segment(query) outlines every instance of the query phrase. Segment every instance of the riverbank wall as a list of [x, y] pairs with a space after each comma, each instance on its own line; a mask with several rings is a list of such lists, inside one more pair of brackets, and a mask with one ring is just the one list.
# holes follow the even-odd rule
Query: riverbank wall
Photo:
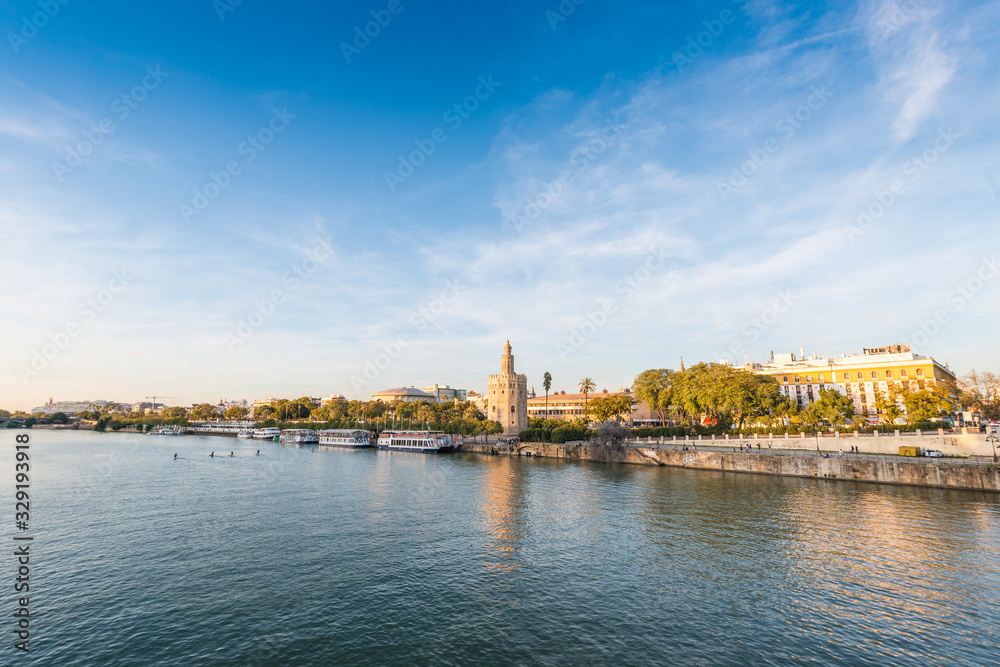
[[759, 444], [762, 449], [823, 451], [828, 452], [849, 451], [855, 446], [860, 452], [874, 454], [898, 454], [900, 446], [915, 446], [923, 449], [940, 451], [946, 456], [993, 456], [994, 448], [985, 434], [970, 432], [955, 432], [942, 430], [937, 431], [878, 433], [830, 433], [822, 435], [767, 435], [735, 437], [711, 436], [690, 436], [654, 438], [638, 438], [631, 442], [636, 445], [686, 446], [705, 445], [727, 447], [749, 444], [756, 449]]
[[[793, 455], [776, 452], [756, 454], [676, 449], [671, 446], [645, 446], [635, 443], [627, 449], [622, 463], [679, 467], [692, 469], [903, 485], [1000, 492], [1000, 466], [946, 462], [936, 459], [901, 460], [893, 458], [830, 457]], [[585, 461], [594, 459], [590, 446], [582, 444], [520, 443], [515, 449], [507, 451], [488, 445], [464, 445], [463, 450], [504, 455], [532, 456]]]

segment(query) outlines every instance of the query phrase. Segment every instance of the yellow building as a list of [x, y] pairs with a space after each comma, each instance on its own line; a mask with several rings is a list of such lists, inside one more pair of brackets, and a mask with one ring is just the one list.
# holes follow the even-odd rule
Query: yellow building
[[490, 375], [488, 379], [488, 419], [499, 422], [503, 426], [505, 435], [515, 435], [527, 428], [527, 377], [523, 374], [516, 374], [514, 368], [514, 358], [509, 340], [506, 342], [501, 360], [501, 373]]
[[863, 349], [863, 355], [843, 355], [839, 358], [797, 357], [794, 353], [776, 354], [768, 363], [747, 365], [746, 370], [776, 378], [783, 394], [803, 408], [818, 399], [820, 389], [833, 389], [853, 399], [856, 411], [862, 414], [874, 413], [876, 390], [886, 396], [891, 388], [904, 386], [917, 391], [942, 381], [955, 382], [956, 376], [946, 366], [930, 357], [912, 353], [908, 344], [877, 348]]

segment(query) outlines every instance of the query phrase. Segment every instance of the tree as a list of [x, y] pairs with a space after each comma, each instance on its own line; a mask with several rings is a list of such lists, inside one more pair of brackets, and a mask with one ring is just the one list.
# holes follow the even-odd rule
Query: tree
[[706, 420], [711, 419], [721, 424], [730, 424], [734, 395], [732, 389], [737, 371], [729, 365], [701, 362], [685, 370], [678, 383], [677, 400], [692, 416], [704, 415]]
[[215, 405], [203, 403], [192, 408], [190, 415], [192, 420], [200, 421], [211, 420], [218, 418], [218, 413]]
[[995, 420], [1000, 419], [1000, 374], [989, 372], [978, 372], [973, 368], [968, 375], [959, 379], [958, 384], [960, 391], [960, 399], [962, 404], [980, 412], [983, 417], [988, 420]]
[[174, 406], [172, 407], [166, 408], [161, 411], [161, 416], [172, 419], [175, 418], [185, 418], [187, 415], [187, 411], [184, 407], [178, 406]]
[[617, 395], [600, 396], [591, 404], [586, 408], [585, 413], [594, 417], [597, 422], [608, 422], [612, 420], [617, 420], [621, 417], [631, 414], [632, 408], [632, 400], [630, 396], [622, 394]]
[[224, 417], [229, 420], [240, 421], [246, 418], [249, 412], [248, 408], [241, 406], [234, 406], [227, 409], [223, 414]]
[[61, 412], [58, 412], [51, 415], [50, 419], [52, 423], [59, 424], [65, 424], [68, 422], [68, 418], [66, 414]]
[[580, 381], [579, 387], [585, 398], [585, 407], [584, 411], [586, 414], [587, 407], [588, 395], [596, 390], [596, 384], [591, 378], [587, 377]]
[[807, 420], [811, 423], [815, 424], [823, 420], [835, 427], [842, 424], [854, 415], [854, 404], [850, 398], [834, 389], [823, 388], [819, 392], [819, 398], [809, 406], [805, 412], [809, 413]]
[[788, 410], [788, 399], [782, 395], [776, 378], [760, 375], [740, 369], [726, 374], [725, 397], [727, 410], [736, 416], [738, 429], [742, 429], [746, 422], [771, 421]]
[[940, 382], [918, 391], [905, 390], [901, 392], [903, 402], [907, 411], [907, 421], [912, 424], [927, 421], [932, 419], [949, 415], [954, 406], [955, 387], [949, 383]]
[[883, 392], [876, 387], [875, 390], [874, 406], [877, 413], [881, 418], [883, 423], [892, 425], [896, 423], [896, 419], [904, 415], [904, 410], [900, 403], [900, 392], [893, 387], [887, 392]]
[[634, 380], [633, 387], [636, 397], [657, 414], [661, 425], [666, 425], [666, 415], [673, 404], [674, 396], [674, 371], [667, 369], [652, 369], [641, 372]]
[[496, 421], [486, 421], [483, 427], [483, 433], [488, 436], [491, 435], [498, 435], [503, 433], [504, 429], [501, 423]]
[[549, 372], [545, 372], [543, 376], [543, 383], [542, 385], [545, 391], [545, 417], [548, 418], [547, 407], [547, 397], [552, 384], [552, 377]]
[[628, 431], [616, 422], [605, 422], [598, 426], [594, 435], [591, 440], [591, 454], [594, 460], [610, 463], [616, 463], [624, 460], [627, 449], [627, 443]]
[[485, 419], [485, 415], [473, 404], [469, 403], [465, 408], [462, 414], [463, 419], [471, 421], [479, 421]]
[[435, 412], [428, 403], [422, 401], [422, 405], [419, 405], [416, 416], [419, 421], [423, 421], [427, 423], [435, 423]]

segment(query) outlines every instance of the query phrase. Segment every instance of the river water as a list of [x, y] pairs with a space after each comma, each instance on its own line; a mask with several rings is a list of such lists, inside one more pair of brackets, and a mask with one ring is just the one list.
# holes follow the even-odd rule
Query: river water
[[[1000, 599], [1000, 497], [991, 494], [685, 470], [459, 454], [427, 455], [393, 452], [324, 450], [226, 438], [149, 436], [32, 430], [1, 432], [4, 535], [11, 555], [14, 535], [31, 535], [30, 654], [14, 650], [16, 558], [0, 557], [1, 665], [123, 665], [535, 664], [544, 665], [664, 664], [673, 665], [983, 665], [1000, 663], [997, 603]], [[30, 434], [31, 522], [27, 534], [14, 530], [14, 433]]]

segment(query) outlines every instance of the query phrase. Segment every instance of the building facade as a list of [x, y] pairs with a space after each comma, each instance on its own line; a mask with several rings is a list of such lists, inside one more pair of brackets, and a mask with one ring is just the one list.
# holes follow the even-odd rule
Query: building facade
[[407, 387], [392, 388], [374, 393], [372, 397], [374, 401], [390, 403], [400, 402], [405, 403], [413, 403], [422, 401], [426, 401], [432, 403], [437, 402], [437, 397], [433, 394], [424, 391], [411, 386]]
[[514, 370], [514, 359], [509, 341], [506, 342], [501, 360], [501, 373], [488, 376], [488, 419], [499, 422], [504, 427], [504, 435], [515, 435], [526, 429], [528, 424], [527, 409], [527, 378], [525, 374], [517, 375]]
[[892, 388], [907, 388], [918, 391], [940, 382], [954, 382], [957, 377], [948, 368], [931, 357], [912, 353], [908, 344], [866, 349], [860, 355], [842, 355], [840, 359], [797, 356], [792, 353], [772, 355], [772, 359], [764, 364], [750, 364], [746, 370], [776, 378], [782, 393], [803, 408], [817, 400], [821, 389], [833, 389], [853, 399], [856, 412], [863, 415], [875, 413], [875, 399], [878, 392], [887, 397]]
[[636, 426], [661, 426], [659, 417], [648, 408], [645, 403], [636, 399], [629, 388], [621, 388], [616, 392], [610, 392], [606, 389], [586, 395], [579, 393], [569, 394], [564, 391], [549, 394], [547, 398], [547, 408], [545, 395], [529, 397], [527, 409], [529, 418], [540, 418], [555, 419], [567, 422], [582, 420], [587, 423], [593, 420], [586, 415], [586, 408], [589, 402], [597, 398], [612, 396], [625, 395], [632, 399], [632, 414], [622, 418], [625, 423]]

